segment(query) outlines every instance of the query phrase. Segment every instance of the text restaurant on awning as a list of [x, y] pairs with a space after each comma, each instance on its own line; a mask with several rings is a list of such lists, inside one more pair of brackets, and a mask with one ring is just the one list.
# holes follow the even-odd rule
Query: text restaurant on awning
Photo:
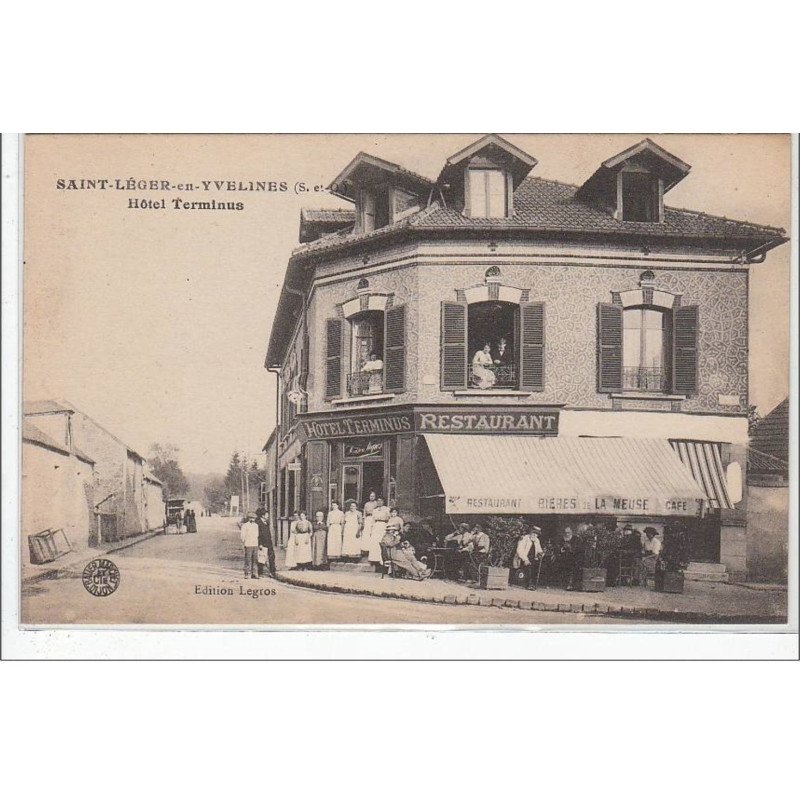
[[445, 494], [445, 514], [604, 514], [626, 516], [698, 516], [709, 497], [667, 440], [614, 438], [546, 438], [515, 436], [462, 436], [425, 433], [425, 439]]

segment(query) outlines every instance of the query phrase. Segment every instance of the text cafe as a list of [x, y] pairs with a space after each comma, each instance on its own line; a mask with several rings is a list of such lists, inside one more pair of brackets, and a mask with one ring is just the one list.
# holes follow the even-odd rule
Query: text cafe
[[506, 514], [572, 518], [612, 517], [656, 522], [666, 517], [700, 518], [705, 494], [667, 440], [559, 436], [560, 409], [489, 406], [403, 406], [387, 410], [340, 414], [306, 414], [299, 423], [304, 446], [305, 494], [308, 512], [329, 508], [331, 500], [341, 503], [354, 499], [362, 508], [372, 490], [406, 515], [442, 520], [464, 516]]

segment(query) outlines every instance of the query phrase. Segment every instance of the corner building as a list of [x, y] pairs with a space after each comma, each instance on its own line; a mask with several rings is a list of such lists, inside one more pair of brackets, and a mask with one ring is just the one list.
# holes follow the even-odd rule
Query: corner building
[[680, 522], [690, 534], [693, 561], [739, 576], [746, 573], [746, 511], [741, 489], [746, 476], [748, 381], [748, 272], [786, 239], [783, 230], [665, 206], [667, 192], [687, 176], [690, 166], [648, 139], [606, 160], [579, 187], [535, 177], [536, 159], [497, 135], [488, 135], [447, 159], [435, 181], [366, 153], [359, 153], [334, 180], [329, 189], [350, 206], [342, 210], [304, 210], [300, 222], [300, 245], [290, 257], [264, 366], [278, 374], [277, 517], [287, 519], [293, 509], [322, 510], [333, 500], [363, 503], [372, 489], [408, 517], [425, 516], [442, 525], [466, 515], [519, 514], [534, 516], [547, 535], [583, 519], [612, 519], [657, 526]]

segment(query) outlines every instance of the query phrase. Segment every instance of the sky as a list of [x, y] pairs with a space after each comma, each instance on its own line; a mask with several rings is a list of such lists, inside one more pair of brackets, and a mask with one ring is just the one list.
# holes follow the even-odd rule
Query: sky
[[[297, 244], [300, 208], [347, 208], [347, 203], [313, 187], [324, 187], [362, 149], [435, 179], [445, 159], [481, 135], [95, 135], [30, 136], [25, 143], [23, 391], [25, 399], [66, 398], [144, 455], [154, 442], [175, 444], [184, 470], [191, 472], [224, 471], [234, 448], [258, 455], [275, 422], [275, 378], [263, 368], [267, 342], [288, 257]], [[666, 204], [790, 229], [790, 138], [782, 135], [553, 135], [504, 135], [539, 161], [532, 175], [580, 184], [605, 160], [647, 136], [692, 166], [691, 173], [666, 196]], [[752, 267], [750, 283], [750, 400], [766, 413], [788, 394], [790, 248], [787, 244], [769, 253], [765, 263]], [[201, 181], [257, 181], [286, 182], [287, 192], [200, 191]], [[243, 202], [243, 211], [175, 210], [171, 203], [176, 200]], [[83, 179], [121, 180], [122, 189], [59, 189], [58, 180]], [[198, 185], [195, 191], [125, 188], [130, 179]], [[167, 209], [129, 209], [129, 201], [163, 200]], [[300, 181], [313, 191], [294, 190]]]

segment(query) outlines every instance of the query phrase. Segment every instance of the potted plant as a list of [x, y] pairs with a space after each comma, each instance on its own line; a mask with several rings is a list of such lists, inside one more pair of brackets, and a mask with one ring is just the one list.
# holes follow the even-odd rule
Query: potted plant
[[573, 589], [577, 591], [594, 592], [603, 592], [606, 586], [608, 565], [613, 553], [619, 548], [621, 533], [614, 527], [584, 523], [578, 526], [576, 533], [577, 540], [575, 573], [573, 579]]
[[688, 543], [686, 533], [683, 529], [666, 527], [664, 534], [664, 542], [662, 551], [657, 561], [654, 579], [656, 591], [667, 593], [684, 593], [684, 571], [688, 564]]
[[488, 560], [479, 567], [479, 583], [481, 588], [496, 589], [503, 589], [508, 587], [509, 583], [511, 564], [518, 540], [526, 532], [527, 528], [523, 517], [495, 516], [487, 517], [484, 528], [491, 541], [491, 545]]

